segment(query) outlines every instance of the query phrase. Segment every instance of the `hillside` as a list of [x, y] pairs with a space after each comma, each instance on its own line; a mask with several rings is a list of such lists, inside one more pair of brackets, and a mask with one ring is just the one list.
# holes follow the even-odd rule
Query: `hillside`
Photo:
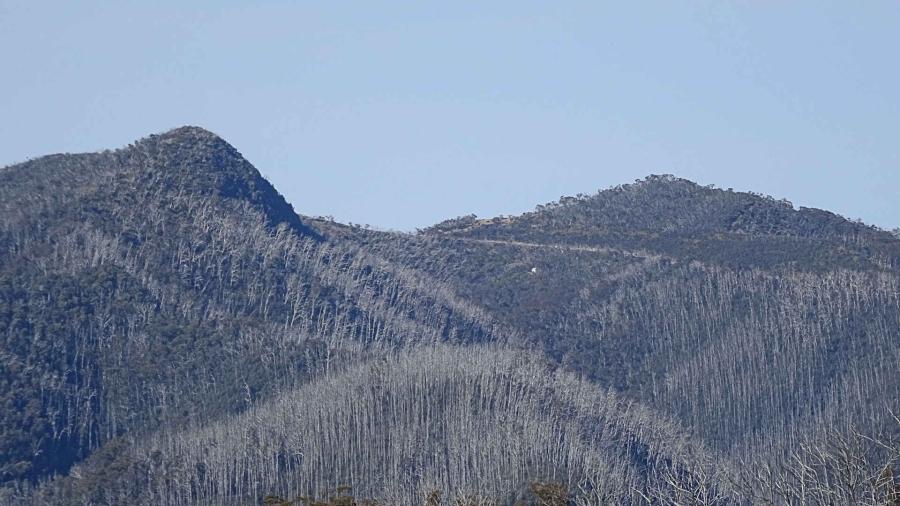
[[760, 195], [706, 187], [672, 176], [651, 176], [635, 183], [602, 190], [591, 196], [564, 197], [560, 201], [538, 206], [534, 212], [503, 219], [478, 220], [472, 217], [446, 221], [429, 228], [426, 233], [473, 239], [510, 239], [533, 243], [596, 245], [649, 252], [686, 259], [709, 261], [735, 267], [771, 267], [789, 265], [805, 270], [835, 266], [888, 269], [900, 267], [900, 249], [891, 234], [819, 209], [795, 208], [790, 202]]
[[192, 430], [156, 434], [114, 457], [119, 474], [113, 485], [95, 486], [104, 470], [91, 461], [75, 469], [84, 479], [68, 493], [82, 501], [132, 502], [150, 496], [154, 504], [244, 504], [276, 491], [282, 497], [321, 496], [349, 483], [361, 497], [378, 497], [387, 504], [416, 504], [435, 491], [452, 505], [476, 498], [502, 498], [511, 502], [525, 496], [524, 485], [537, 481], [560, 483], [577, 492], [579, 502], [627, 502], [662, 468], [701, 475], [709, 459], [674, 424], [661, 422], [655, 415], [569, 374], [555, 372], [537, 355], [489, 347], [459, 348], [439, 345], [406, 350], [385, 360], [370, 361], [310, 383], [253, 408], [240, 416]]
[[737, 486], [739, 473], [778, 465], [809, 440], [856, 429], [891, 444], [861, 443], [863, 456], [881, 464], [900, 432], [889, 413], [900, 411], [900, 238], [822, 210], [800, 208], [759, 195], [705, 187], [667, 175], [556, 202], [517, 217], [452, 219], [415, 234], [378, 232], [299, 215], [234, 147], [201, 127], [181, 127], [114, 151], [44, 156], [0, 171], [0, 504], [260, 504], [266, 496], [326, 495], [344, 484], [385, 504], [415, 504], [434, 491], [449, 503], [477, 498], [503, 505], [526, 499], [534, 482], [560, 487], [578, 504], [659, 502], [740, 503], [750, 497]]
[[707, 445], [729, 456], [771, 455], [816, 428], [846, 423], [880, 426], [900, 398], [900, 335], [900, 242], [889, 233], [816, 209], [795, 209], [788, 203], [758, 195], [704, 187], [669, 176], [653, 176], [639, 182], [543, 206], [521, 216], [480, 220], [472, 216], [446, 221], [417, 235], [401, 236], [310, 222], [325, 234], [340, 235], [392, 260], [446, 281], [564, 366], [679, 420]]
[[0, 375], [0, 480], [35, 479], [66, 470], [110, 438], [133, 431], [199, 422], [245, 409], [250, 403], [303, 379], [311, 371], [373, 347], [390, 346], [400, 341], [492, 340], [491, 319], [437, 284], [351, 247], [325, 242], [304, 224], [283, 199], [236, 150], [211, 133], [195, 128], [181, 128], [109, 153], [44, 157], [0, 171], [0, 196], [4, 217], [0, 231], [0, 364], [4, 373]]

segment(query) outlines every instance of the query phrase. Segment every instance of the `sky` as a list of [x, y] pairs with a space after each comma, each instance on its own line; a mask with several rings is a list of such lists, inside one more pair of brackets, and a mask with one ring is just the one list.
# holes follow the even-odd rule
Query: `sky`
[[585, 193], [665, 172], [706, 184], [768, 194], [802, 206], [823, 208], [888, 229], [900, 226], [900, 1], [533, 2], [525, 0], [488, 2], [115, 1], [0, 1], [0, 167], [50, 153], [93, 151], [124, 146], [137, 139], [183, 125], [201, 125], [226, 139], [264, 174], [299, 212], [386, 229], [411, 230], [461, 215], [495, 216], [521, 213], [565, 195]]

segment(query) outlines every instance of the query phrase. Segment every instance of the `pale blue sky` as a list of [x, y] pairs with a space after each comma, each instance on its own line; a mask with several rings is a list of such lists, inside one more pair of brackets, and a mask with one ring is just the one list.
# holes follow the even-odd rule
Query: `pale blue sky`
[[900, 224], [900, 1], [831, 2], [528, 2], [453, 2], [16, 1], [0, 0], [0, 166], [52, 152], [77, 152], [120, 147], [140, 137], [184, 124], [202, 125], [229, 140], [302, 212], [405, 231], [469, 212], [484, 216], [519, 213], [559, 196], [586, 193], [655, 173], [671, 173], [707, 184], [766, 193], [802, 205], [825, 208], [887, 228]]

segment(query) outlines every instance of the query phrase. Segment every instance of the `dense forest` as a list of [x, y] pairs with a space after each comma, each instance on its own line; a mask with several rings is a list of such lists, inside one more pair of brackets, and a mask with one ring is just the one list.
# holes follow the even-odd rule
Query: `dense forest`
[[234, 147], [201, 127], [182, 127], [114, 151], [46, 156], [0, 170], [0, 504], [648, 504], [900, 504], [900, 240], [895, 233], [757, 194], [701, 186], [672, 176], [660, 176], [540, 206], [520, 216], [483, 219], [467, 215], [412, 233], [383, 232], [299, 215]]

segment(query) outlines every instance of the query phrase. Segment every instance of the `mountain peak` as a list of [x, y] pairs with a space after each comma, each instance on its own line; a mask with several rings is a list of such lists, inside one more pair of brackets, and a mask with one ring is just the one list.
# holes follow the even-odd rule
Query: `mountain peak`
[[26, 209], [30, 204], [42, 209], [48, 203], [37, 197], [37, 203], [27, 204], [37, 196], [48, 195], [52, 188], [54, 205], [70, 205], [74, 200], [89, 195], [101, 200], [98, 192], [107, 195], [119, 190], [122, 196], [138, 200], [149, 194], [168, 196], [191, 195], [225, 202], [244, 203], [262, 213], [269, 225], [274, 227], [284, 222], [295, 231], [315, 237], [319, 236], [304, 224], [288, 202], [282, 196], [237, 149], [215, 133], [198, 126], [183, 126], [160, 133], [150, 135], [120, 149], [98, 153], [49, 155], [10, 167], [2, 173], [0, 199], [9, 209], [20, 209], [17, 214], [27, 213]]
[[136, 142], [138, 143], [150, 141], [165, 143], [176, 143], [199, 144], [204, 145], [229, 144], [224, 138], [213, 132], [202, 127], [193, 125], [183, 125], [160, 133], [152, 134]]
[[296, 230], [305, 234], [318, 235], [303, 224], [291, 205], [282, 196], [237, 149], [220, 136], [202, 127], [187, 125], [143, 138], [124, 150], [125, 157], [136, 159], [141, 170], [162, 176], [168, 185], [179, 190], [197, 194], [214, 194], [221, 198], [242, 200], [262, 211], [271, 225], [286, 223]]
[[643, 185], [664, 184], [687, 184], [693, 186], [699, 186], [698, 184], [687, 179], [681, 178], [672, 174], [650, 174], [642, 179], [636, 180], [634, 184], [639, 186]]
[[202, 127], [194, 125], [183, 125], [169, 130], [158, 135], [173, 137], [182, 136], [205, 137], [221, 139], [218, 135]]
[[240, 153], [230, 144], [226, 140], [214, 133], [201, 127], [195, 126], [182, 126], [157, 134], [152, 134], [136, 141], [126, 149], [137, 148], [143, 151], [155, 153], [163, 151], [182, 150], [182, 154], [187, 154], [193, 152], [197, 154], [207, 154], [211, 152], [220, 152], [229, 156], [237, 158], [241, 157]]
[[[882, 265], [885, 259], [894, 266], [900, 259], [896, 241], [890, 234], [824, 210], [794, 207], [792, 203], [762, 194], [705, 186], [668, 174], [649, 176], [632, 183], [615, 186], [590, 195], [580, 194], [536, 207], [535, 211], [512, 217], [481, 219], [471, 216], [446, 221], [429, 228], [425, 232], [473, 238], [534, 243], [573, 244], [647, 250], [678, 257], [735, 263], [739, 260], [745, 265], [767, 265], [777, 262], [794, 262], [801, 248], [809, 259], [820, 258], [826, 251], [832, 256], [821, 261], [825, 266], [840, 261], [854, 266], [859, 258]], [[847, 244], [861, 245], [850, 254], [840, 253]], [[752, 249], [751, 244], [764, 244], [765, 248]], [[781, 253], [776, 254], [775, 247], [781, 247]]]

